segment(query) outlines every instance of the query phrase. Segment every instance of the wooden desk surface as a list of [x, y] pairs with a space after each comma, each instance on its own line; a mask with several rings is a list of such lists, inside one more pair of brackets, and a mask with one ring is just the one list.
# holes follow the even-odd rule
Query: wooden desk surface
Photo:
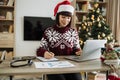
[[[10, 65], [10, 62], [9, 61], [5, 61], [1, 64], [0, 65], [0, 75], [25, 75], [29, 74], [27, 75], [35, 74], [33, 75], [44, 74], [54, 74], [67, 73], [82, 72], [80, 71], [84, 72], [99, 71], [106, 71], [110, 69], [108, 66], [102, 64], [100, 60], [98, 59], [96, 60], [94, 60], [82, 62], [76, 62], [68, 60], [66, 61], [68, 61], [75, 65], [75, 67], [67, 68], [60, 68], [46, 69], [42, 69], [38, 68], [40, 69], [35, 68], [35, 66], [33, 63], [32, 66], [28, 66], [15, 68], [10, 67], [9, 63]], [[62, 57], [56, 57], [59, 58], [61, 60], [67, 60], [62, 58], [64, 56], [60, 56]], [[36, 61], [38, 61], [37, 59]]]

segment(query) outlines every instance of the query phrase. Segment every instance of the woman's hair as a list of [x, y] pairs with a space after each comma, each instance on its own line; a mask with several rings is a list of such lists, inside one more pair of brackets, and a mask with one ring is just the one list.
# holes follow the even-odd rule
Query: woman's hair
[[70, 22], [67, 26], [71, 26], [72, 16], [73, 15], [69, 12], [59, 12], [58, 14], [57, 12], [56, 19], [56, 24], [60, 25], [59, 20], [59, 15], [63, 15], [66, 16], [71, 17], [71, 21]]

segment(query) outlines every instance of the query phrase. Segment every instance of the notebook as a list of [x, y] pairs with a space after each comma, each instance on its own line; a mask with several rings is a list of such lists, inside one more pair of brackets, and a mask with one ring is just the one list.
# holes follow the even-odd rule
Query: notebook
[[95, 59], [100, 58], [101, 54], [101, 48], [105, 47], [104, 44], [108, 41], [106, 40], [86, 40], [86, 42], [83, 48], [83, 51], [81, 56], [72, 56], [74, 55], [70, 56], [66, 56], [65, 59], [67, 59], [79, 62], [82, 61], [91, 60]]

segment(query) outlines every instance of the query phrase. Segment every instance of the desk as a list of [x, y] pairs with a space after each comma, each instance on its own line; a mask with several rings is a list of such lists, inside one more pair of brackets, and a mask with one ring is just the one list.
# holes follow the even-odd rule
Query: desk
[[[107, 71], [111, 69], [107, 66], [101, 63], [101, 62], [98, 58], [97, 60], [93, 60], [82, 62], [76, 62], [68, 60], [66, 61], [68, 61], [75, 65], [74, 69], [73, 67], [69, 68], [60, 68], [46, 69], [39, 69], [35, 68], [35, 67], [34, 63], [32, 66], [28, 66], [15, 68], [11, 68], [9, 64], [11, 63], [9, 61], [5, 61], [1, 64], [0, 65], [0, 75], [14, 76], [15, 75], [33, 75], [48, 74], [53, 74], [68, 73], [72, 73], [81, 72], [85, 72], [100, 71]], [[56, 57], [61, 60], [67, 60], [62, 58], [65, 56], [59, 56], [61, 57]], [[37, 59], [36, 61], [38, 61]]]

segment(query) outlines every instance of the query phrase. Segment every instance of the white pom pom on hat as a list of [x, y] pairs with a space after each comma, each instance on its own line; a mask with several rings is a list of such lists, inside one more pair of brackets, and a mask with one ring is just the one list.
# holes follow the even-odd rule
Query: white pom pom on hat
[[74, 11], [74, 7], [72, 6], [70, 1], [68, 0], [64, 0], [64, 1], [57, 4], [54, 9], [54, 17], [53, 15], [52, 19], [55, 19], [56, 14], [60, 12], [67, 11], [65, 12], [70, 12], [73, 16]]

